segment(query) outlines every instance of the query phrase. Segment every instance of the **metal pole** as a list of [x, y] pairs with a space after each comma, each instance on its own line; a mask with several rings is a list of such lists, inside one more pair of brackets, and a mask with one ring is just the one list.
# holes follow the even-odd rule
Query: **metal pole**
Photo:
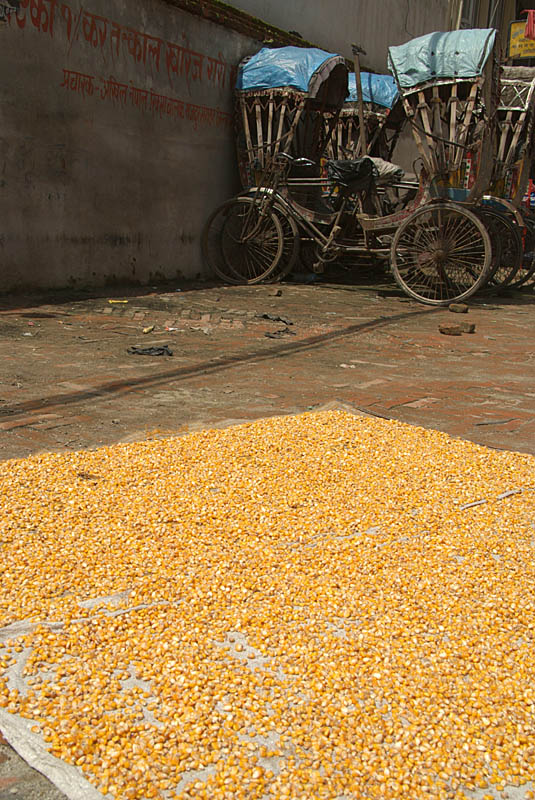
[[359, 121], [360, 131], [361, 157], [367, 156], [367, 142], [365, 125], [361, 78], [360, 65], [360, 54], [366, 55], [365, 51], [356, 44], [352, 44], [352, 49], [354, 61], [354, 67], [356, 83]]

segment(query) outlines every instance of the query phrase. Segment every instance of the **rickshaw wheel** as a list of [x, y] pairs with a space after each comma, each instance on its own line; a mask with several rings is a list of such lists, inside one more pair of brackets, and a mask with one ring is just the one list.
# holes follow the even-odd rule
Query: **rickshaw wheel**
[[488, 289], [491, 290], [510, 285], [522, 265], [523, 250], [522, 241], [518, 227], [511, 219], [504, 214], [489, 208], [484, 207], [477, 210], [477, 214], [482, 220], [490, 236], [494, 257], [488, 281]]
[[237, 197], [226, 202], [215, 210], [209, 218], [202, 233], [201, 246], [203, 258], [208, 267], [223, 281], [234, 284], [254, 284], [266, 280], [278, 267], [284, 252], [284, 235], [279, 215], [270, 209], [262, 209], [261, 205], [246, 197]]
[[447, 202], [429, 203], [419, 209], [401, 223], [393, 239], [391, 250], [391, 260], [394, 276], [399, 286], [410, 296], [426, 304], [440, 306], [472, 296], [488, 280], [492, 253], [490, 237], [483, 223], [474, 213], [461, 206]]
[[275, 270], [266, 278], [266, 282], [273, 283], [280, 281], [293, 269], [300, 253], [300, 238], [298, 226], [293, 217], [289, 216], [284, 209], [274, 205], [272, 210], [277, 216], [282, 227], [284, 240], [282, 256]]
[[532, 288], [535, 283], [535, 223], [530, 220], [525, 220], [525, 232], [523, 246], [522, 264], [513, 281], [509, 284], [509, 288]]

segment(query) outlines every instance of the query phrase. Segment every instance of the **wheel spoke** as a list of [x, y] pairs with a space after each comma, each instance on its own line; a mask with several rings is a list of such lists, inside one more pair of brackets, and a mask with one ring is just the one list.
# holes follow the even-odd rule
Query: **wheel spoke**
[[422, 209], [403, 222], [395, 236], [392, 247], [394, 272], [397, 281], [410, 294], [419, 299], [436, 304], [445, 304], [457, 297], [469, 296], [484, 282], [490, 256], [485, 230], [477, 218], [469, 211], [460, 206], [444, 203], [429, 209]]
[[226, 203], [214, 212], [208, 221], [202, 236], [202, 246], [203, 256], [208, 266], [225, 281], [232, 283], [255, 283], [264, 279], [276, 269], [283, 255], [285, 248], [283, 229], [277, 216], [270, 212], [269, 208], [259, 209], [250, 198], [237, 198]]

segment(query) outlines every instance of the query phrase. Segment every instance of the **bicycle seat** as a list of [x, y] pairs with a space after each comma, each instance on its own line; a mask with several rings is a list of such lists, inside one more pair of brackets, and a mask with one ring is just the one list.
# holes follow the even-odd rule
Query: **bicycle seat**
[[297, 158], [293, 160], [293, 162], [292, 166], [305, 167], [315, 167], [316, 163], [313, 161], [309, 159], [302, 157], [301, 158]]
[[316, 166], [315, 162], [303, 157], [296, 158], [286, 153], [279, 153], [278, 157], [285, 159], [293, 166], [304, 167], [311, 167]]

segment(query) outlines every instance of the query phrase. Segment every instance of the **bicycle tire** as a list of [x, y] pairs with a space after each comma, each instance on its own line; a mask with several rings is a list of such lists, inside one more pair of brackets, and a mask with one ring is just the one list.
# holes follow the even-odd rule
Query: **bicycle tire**
[[493, 252], [497, 251], [493, 261], [493, 265], [486, 285], [490, 291], [509, 286], [518, 272], [522, 263], [523, 249], [521, 236], [517, 224], [503, 213], [489, 208], [479, 207], [476, 212], [487, 228], [493, 247]]
[[489, 234], [478, 216], [468, 209], [455, 203], [438, 202], [427, 204], [406, 218], [398, 227], [391, 246], [391, 263], [395, 280], [405, 293], [423, 303], [436, 306], [442, 306], [470, 297], [484, 285], [488, 278], [492, 257], [492, 248]]
[[284, 251], [284, 239], [282, 226], [278, 215], [271, 210], [264, 211], [249, 197], [237, 197], [227, 201], [213, 211], [206, 223], [201, 236], [201, 249], [204, 262], [212, 272], [225, 282], [237, 285], [244, 284], [255, 284], [266, 280], [277, 268]]

